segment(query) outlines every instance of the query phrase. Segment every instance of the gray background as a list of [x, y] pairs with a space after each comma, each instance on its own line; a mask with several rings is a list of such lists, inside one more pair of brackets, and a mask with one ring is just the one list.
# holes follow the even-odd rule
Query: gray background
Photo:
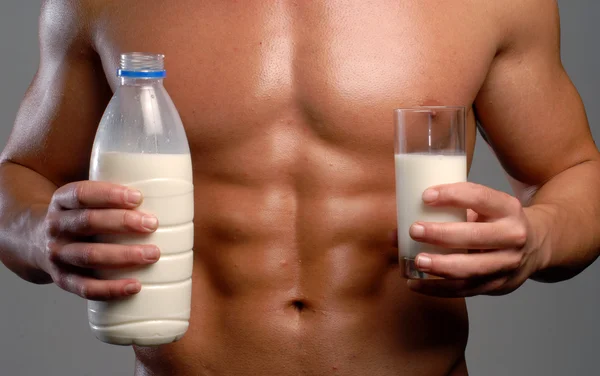
[[[551, 286], [530, 282], [506, 297], [476, 297], [468, 300], [471, 328], [467, 355], [471, 375], [479, 376], [534, 375], [598, 375], [597, 363], [600, 335], [600, 261], [575, 279]], [[53, 375], [85, 376], [131, 375], [133, 371], [133, 354], [130, 348], [114, 347], [96, 341], [88, 330], [85, 301], [51, 286], [36, 286], [22, 281], [0, 265], [0, 375], [12, 376]], [[37, 20], [41, 0], [1, 0], [0, 5], [0, 50], [4, 52], [0, 64], [3, 85], [0, 89], [0, 148], [6, 142], [20, 102], [37, 68], [39, 54], [37, 47]], [[600, 139], [600, 76], [596, 73], [600, 63], [598, 46], [600, 3], [592, 0], [559, 0], [562, 20], [563, 62], [584, 99], [596, 141]], [[483, 142], [479, 140], [470, 180], [499, 189], [510, 190], [500, 167]]]

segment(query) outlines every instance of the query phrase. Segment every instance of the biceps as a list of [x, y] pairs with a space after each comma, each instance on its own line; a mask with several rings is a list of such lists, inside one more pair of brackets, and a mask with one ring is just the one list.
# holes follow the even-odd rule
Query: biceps
[[110, 90], [100, 72], [99, 64], [91, 59], [81, 57], [76, 59], [64, 59], [57, 63], [42, 63], [39, 70], [22, 103], [9, 141], [3, 153], [3, 159], [9, 159], [27, 167], [43, 175], [57, 185], [62, 185], [69, 181], [78, 180], [87, 176], [88, 162], [96, 128], [110, 95]]
[[475, 102], [477, 113], [491, 146], [505, 169], [514, 179], [529, 185], [536, 185], [544, 182], [568, 168], [584, 161], [596, 153], [582, 102], [577, 91], [563, 68], [557, 54], [533, 51], [528, 55], [502, 58], [495, 62], [485, 83]]

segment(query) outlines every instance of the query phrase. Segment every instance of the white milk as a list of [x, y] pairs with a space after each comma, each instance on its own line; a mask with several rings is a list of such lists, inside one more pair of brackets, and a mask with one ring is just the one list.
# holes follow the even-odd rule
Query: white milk
[[158, 345], [171, 342], [181, 338], [188, 328], [191, 303], [191, 283], [193, 260], [193, 222], [194, 209], [191, 159], [189, 154], [142, 154], [107, 152], [99, 155], [98, 160], [90, 169], [90, 179], [113, 182], [138, 189], [143, 193], [144, 199], [138, 210], [155, 215], [159, 221], [159, 228], [155, 233], [148, 235], [104, 235], [97, 237], [100, 242], [127, 244], [156, 244], [161, 252], [160, 260], [153, 265], [136, 268], [97, 271], [98, 277], [106, 279], [137, 278], [142, 284], [142, 290], [137, 294], [124, 300], [108, 302], [88, 301], [88, 314], [90, 326], [96, 337], [105, 342], [116, 344]]
[[396, 182], [396, 196], [397, 208], [399, 253], [401, 258], [413, 260], [419, 252], [438, 253], [444, 253], [444, 249], [415, 241], [409, 236], [409, 228], [415, 221], [434, 222], [464, 222], [466, 218], [466, 210], [454, 208], [434, 208], [424, 205], [422, 198], [423, 191], [432, 186], [450, 183], [465, 182], [467, 173], [466, 155], [440, 155], [418, 154], [395, 154]]

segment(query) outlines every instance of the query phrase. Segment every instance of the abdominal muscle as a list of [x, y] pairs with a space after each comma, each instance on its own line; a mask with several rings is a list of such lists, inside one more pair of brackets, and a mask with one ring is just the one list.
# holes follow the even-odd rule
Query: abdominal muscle
[[[464, 300], [448, 300], [425, 297], [409, 291], [398, 267], [398, 251], [392, 244], [396, 216], [393, 155], [368, 155], [323, 144], [289, 132], [276, 143], [287, 145], [287, 150], [274, 150], [274, 142], [256, 141], [263, 146], [252, 145], [252, 140], [237, 150], [215, 152], [208, 165], [206, 155], [196, 154], [194, 163], [196, 212], [192, 315], [189, 332], [177, 343], [156, 348], [136, 348], [138, 375], [377, 375], [408, 375], [447, 376], [463, 356], [468, 327]], [[264, 152], [250, 153], [242, 149], [250, 147]], [[270, 136], [277, 137], [276, 126]]]

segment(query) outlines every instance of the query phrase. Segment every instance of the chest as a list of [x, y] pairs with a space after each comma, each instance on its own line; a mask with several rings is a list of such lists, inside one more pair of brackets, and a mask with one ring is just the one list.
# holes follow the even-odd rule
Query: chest
[[131, 51], [165, 53], [168, 73], [166, 86], [180, 112], [192, 143], [206, 148], [246, 140], [269, 131], [274, 127], [302, 128], [324, 140], [340, 144], [360, 143], [375, 146], [390, 142], [392, 109], [409, 105], [462, 105], [470, 107], [484, 79], [496, 51], [495, 33], [481, 16], [481, 5], [468, 1], [452, 2], [432, 0], [416, 1], [233, 1], [211, 2], [184, 0], [174, 2], [157, 0], [150, 2], [137, 1], [108, 3], [102, 11], [97, 30], [97, 45], [109, 80], [114, 89], [117, 83], [114, 73], [119, 53]]

